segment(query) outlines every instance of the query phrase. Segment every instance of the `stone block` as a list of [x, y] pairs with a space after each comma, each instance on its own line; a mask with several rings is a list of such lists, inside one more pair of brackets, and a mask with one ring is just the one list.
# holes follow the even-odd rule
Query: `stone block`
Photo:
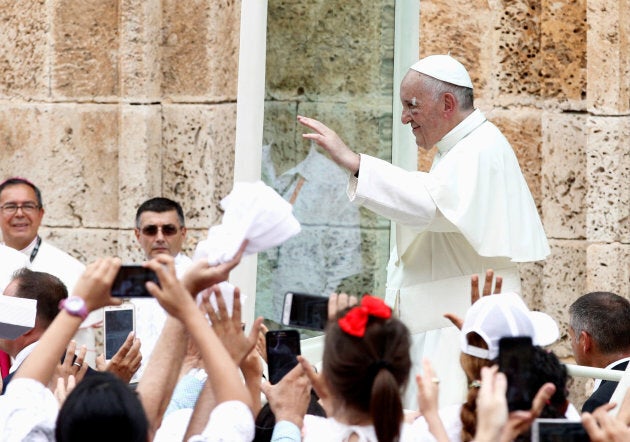
[[568, 308], [574, 300], [585, 293], [587, 273], [587, 245], [584, 241], [550, 240], [551, 255], [544, 261], [542, 285], [543, 289], [543, 296], [534, 303], [535, 308], [552, 316], [558, 324], [560, 329], [560, 341], [553, 347], [559, 356], [568, 354], [570, 347], [568, 333]]
[[102, 99], [110, 99], [119, 95], [119, 0], [86, 0], [79, 2], [68, 0], [59, 0], [52, 3], [52, 44], [53, 48], [51, 81], [52, 95], [57, 98], [88, 99], [95, 97]]
[[476, 97], [492, 95], [493, 75], [497, 67], [493, 62], [494, 58], [493, 46], [487, 42], [492, 39], [494, 14], [488, 2], [480, 0], [427, 0], [420, 3], [420, 57], [436, 54], [444, 54], [449, 53], [467, 67], [473, 83]]
[[28, 2], [17, 2], [13, 0], [1, 0], [0, 5], [0, 20], [2, 24], [2, 31], [0, 35], [0, 98], [7, 99], [18, 97], [38, 98], [43, 99], [48, 96], [49, 70], [50, 59], [48, 51], [47, 32], [49, 28], [47, 9], [47, 5], [44, 1]]
[[[539, 96], [541, 91], [540, 75], [541, 65], [541, 0], [518, 0], [507, 2], [500, 2], [502, 8], [498, 9], [493, 19], [494, 30], [493, 34], [495, 54], [493, 58], [497, 64], [493, 71], [499, 94], [513, 96]], [[484, 43], [488, 43], [487, 39]]]
[[520, 167], [539, 211], [542, 203], [541, 184], [542, 154], [541, 111], [536, 109], [509, 110], [495, 109], [486, 115], [502, 132], [511, 144], [518, 159]]
[[201, 2], [194, 0], [162, 2], [162, 33], [162, 91], [164, 95], [172, 97], [175, 101], [218, 101], [235, 100], [237, 84], [240, 17], [240, 2], [227, 1]]
[[630, 10], [626, 2], [611, 2], [604, 0], [589, 0], [587, 11], [588, 30], [587, 35], [587, 92], [586, 96], [588, 108], [592, 113], [605, 115], [618, 114], [627, 114], [630, 109], [630, 56], [630, 47], [626, 41], [630, 32]]
[[236, 111], [235, 103], [222, 105], [164, 105], [163, 110], [162, 145], [162, 195], [179, 201], [184, 210], [188, 226], [194, 228], [207, 228], [220, 220], [221, 214], [219, 207], [219, 201], [230, 192], [233, 186], [234, 151]]
[[106, 229], [66, 228], [61, 227], [57, 228], [43, 228], [39, 230], [43, 238], [80, 261], [87, 265], [102, 257], [119, 256], [118, 251], [118, 238], [119, 234], [116, 230]]
[[118, 223], [119, 227], [130, 228], [135, 227], [135, 214], [139, 205], [147, 199], [157, 196], [162, 196], [162, 134], [161, 105], [145, 106], [121, 106], [119, 162], [119, 216]]
[[518, 263], [518, 267], [521, 281], [521, 295], [527, 304], [531, 309], [538, 310], [540, 309], [540, 301], [543, 297], [543, 277], [544, 261]]
[[120, 57], [121, 95], [124, 100], [137, 102], [158, 101], [160, 97], [161, 85], [161, 42], [162, 38], [161, 27], [161, 2], [157, 0], [121, 0], [120, 5], [121, 22], [120, 33]]
[[588, 246], [587, 253], [587, 269], [586, 292], [599, 291], [611, 291], [627, 298], [630, 299], [630, 244], [613, 243], [611, 244], [592, 244]]
[[586, 49], [587, 42], [586, 37], [586, 0], [576, 0], [559, 2], [551, 0], [541, 0], [542, 9], [541, 20], [541, 63], [540, 80], [542, 89], [541, 94], [543, 98], [551, 98], [575, 100], [584, 100], [586, 96], [586, 72], [587, 68]]
[[[296, 0], [275, 0], [269, 2], [268, 11], [266, 76], [267, 98], [279, 100], [288, 100], [300, 97], [311, 101], [325, 97], [339, 101], [353, 99], [362, 95], [385, 95], [391, 100], [392, 83], [391, 66], [393, 55], [393, 35], [387, 24], [393, 23], [394, 9], [391, 1], [382, 0], [371, 3], [368, 9], [356, 1], [340, 2], [329, 0], [307, 3]], [[384, 42], [384, 36], [390, 36], [390, 41]]]
[[628, 140], [630, 136], [630, 117], [591, 117], [588, 121], [588, 133], [586, 174], [588, 181], [588, 191], [586, 197], [586, 228], [587, 238], [591, 241], [609, 242], [618, 241], [630, 243], [630, 150], [628, 146]]
[[586, 153], [587, 135], [585, 130], [586, 124], [586, 116], [577, 114], [561, 114], [550, 112], [545, 112], [542, 117], [542, 204], [543, 222], [548, 238], [584, 238], [586, 234], [586, 212], [585, 203], [587, 187], [586, 166]]
[[55, 105], [26, 105], [0, 108], [0, 132], [5, 144], [0, 153], [0, 163], [3, 176], [25, 175], [41, 188], [46, 212], [43, 223], [50, 226], [99, 227], [116, 227], [118, 218], [118, 107], [105, 105], [88, 105], [59, 104]]

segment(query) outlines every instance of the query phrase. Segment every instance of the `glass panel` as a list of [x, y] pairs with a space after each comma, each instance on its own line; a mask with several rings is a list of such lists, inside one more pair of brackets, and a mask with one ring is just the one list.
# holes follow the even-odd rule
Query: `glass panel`
[[296, 123], [297, 114], [317, 118], [336, 131], [353, 150], [391, 160], [393, 52], [394, 42], [394, 0], [385, 0], [368, 3], [355, 1], [340, 2], [329, 0], [306, 2], [294, 0], [269, 0], [267, 22], [266, 87], [262, 166], [262, 179], [294, 204], [294, 213], [302, 226], [302, 232], [279, 247], [258, 255], [256, 314], [264, 316], [272, 327], [280, 322], [284, 296], [287, 291], [324, 295], [334, 291], [345, 291], [351, 294], [372, 293], [383, 297], [389, 251], [389, 222], [349, 202], [346, 192], [348, 174], [333, 163], [321, 149], [301, 138], [306, 129]]

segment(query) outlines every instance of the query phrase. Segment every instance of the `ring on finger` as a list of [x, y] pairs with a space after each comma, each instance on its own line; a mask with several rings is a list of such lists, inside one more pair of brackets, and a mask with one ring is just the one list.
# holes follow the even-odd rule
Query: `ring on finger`
[[440, 382], [439, 378], [435, 377], [433, 377], [432, 379], [431, 377], [431, 382], [435, 384], [439, 384]]
[[81, 364], [77, 362], [73, 362], [73, 366], [82, 367], [82, 364]]

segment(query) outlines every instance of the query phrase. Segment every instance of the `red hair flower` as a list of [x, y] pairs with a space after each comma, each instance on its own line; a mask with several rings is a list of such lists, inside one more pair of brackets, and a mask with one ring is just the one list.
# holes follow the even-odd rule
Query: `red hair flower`
[[351, 308], [346, 315], [338, 320], [339, 327], [347, 334], [357, 337], [364, 337], [366, 325], [369, 316], [387, 319], [391, 318], [391, 308], [385, 304], [382, 299], [367, 294], [362, 297], [360, 305]]

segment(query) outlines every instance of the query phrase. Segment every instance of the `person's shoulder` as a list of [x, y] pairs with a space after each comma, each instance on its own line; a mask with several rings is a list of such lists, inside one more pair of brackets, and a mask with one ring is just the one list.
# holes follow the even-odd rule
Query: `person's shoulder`
[[64, 265], [70, 265], [74, 267], [80, 268], [81, 270], [85, 270], [85, 265], [75, 258], [68, 253], [55, 246], [51, 243], [49, 241], [43, 240], [39, 250], [38, 257], [41, 253], [41, 258], [52, 259], [62, 261], [57, 263], [57, 265], [63, 264]]

